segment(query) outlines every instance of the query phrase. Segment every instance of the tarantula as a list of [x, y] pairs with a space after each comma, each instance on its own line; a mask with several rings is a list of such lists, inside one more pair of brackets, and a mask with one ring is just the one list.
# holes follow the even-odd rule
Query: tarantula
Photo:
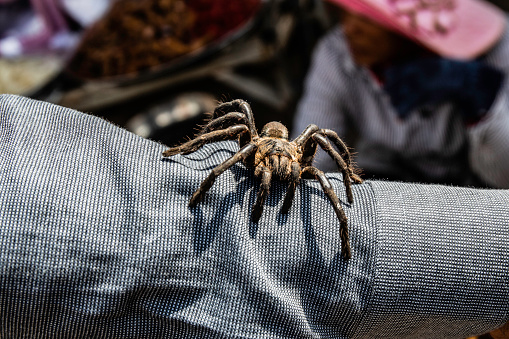
[[[314, 177], [319, 181], [326, 195], [329, 199], [340, 222], [340, 234], [342, 245], [342, 257], [350, 258], [351, 254], [348, 231], [347, 218], [336, 195], [333, 190], [331, 184], [323, 172], [311, 165], [315, 155], [318, 145], [333, 158], [342, 173], [348, 201], [353, 202], [351, 183], [361, 183], [362, 179], [354, 173], [348, 148], [334, 131], [326, 129], [321, 129], [315, 125], [310, 125], [296, 138], [292, 141], [288, 141], [288, 130], [284, 125], [278, 122], [270, 122], [265, 125], [259, 136], [256, 129], [253, 115], [250, 105], [244, 101], [239, 99], [220, 104], [214, 111], [213, 117], [196, 138], [163, 152], [163, 156], [168, 157], [179, 153], [186, 154], [192, 153], [207, 143], [225, 140], [239, 140], [240, 150], [230, 158], [214, 168], [198, 189], [193, 194], [189, 203], [190, 208], [196, 206], [213, 184], [216, 178], [234, 164], [241, 161], [249, 168], [254, 168], [255, 176], [261, 178], [261, 186], [251, 213], [252, 222], [257, 222], [261, 216], [265, 199], [269, 192], [271, 181], [273, 177], [283, 181], [289, 181], [288, 189], [282, 205], [281, 213], [287, 213], [291, 207], [296, 187], [302, 177]], [[329, 138], [342, 153], [345, 159], [332, 147]]]

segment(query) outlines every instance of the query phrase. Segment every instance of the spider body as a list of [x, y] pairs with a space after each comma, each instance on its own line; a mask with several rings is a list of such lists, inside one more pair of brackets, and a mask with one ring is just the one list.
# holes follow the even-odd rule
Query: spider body
[[[258, 145], [254, 158], [255, 175], [258, 176], [262, 173], [264, 167], [271, 169], [274, 177], [282, 181], [286, 181], [290, 179], [291, 173], [291, 167], [293, 163], [299, 163], [301, 158], [298, 147], [294, 144], [288, 141], [287, 131], [285, 126], [277, 122], [271, 122], [262, 129], [261, 137], [257, 138], [253, 138], [253, 142]], [[278, 131], [285, 131], [285, 134], [278, 133], [266, 134], [263, 132], [273, 126], [277, 126]], [[245, 164], [249, 166], [251, 164]]]
[[[200, 201], [219, 175], [238, 162], [243, 162], [246, 167], [254, 169], [254, 174], [262, 181], [251, 214], [251, 220], [257, 223], [262, 214], [265, 200], [269, 192], [272, 179], [278, 179], [289, 183], [286, 195], [283, 202], [281, 213], [287, 213], [291, 206], [297, 185], [302, 177], [309, 177], [318, 179], [326, 195], [329, 199], [340, 222], [340, 234], [342, 242], [342, 254], [346, 259], [351, 257], [349, 241], [347, 219], [340, 202], [329, 181], [323, 172], [311, 165], [318, 146], [328, 153], [335, 161], [343, 175], [343, 179], [349, 203], [353, 202], [351, 183], [361, 183], [362, 179], [353, 172], [349, 150], [333, 130], [321, 129], [314, 125], [310, 125], [296, 138], [292, 141], [288, 140], [288, 130], [284, 125], [278, 122], [270, 122], [263, 127], [259, 136], [255, 127], [253, 114], [248, 103], [242, 100], [236, 100], [219, 105], [214, 111], [213, 117], [198, 137], [179, 146], [173, 147], [163, 152], [163, 156], [171, 156], [179, 153], [188, 154], [197, 150], [207, 143], [225, 140], [238, 140], [240, 147], [239, 151], [220, 165], [215, 167], [192, 196], [188, 206], [194, 207]], [[333, 144], [338, 148], [342, 155], [331, 145]]]

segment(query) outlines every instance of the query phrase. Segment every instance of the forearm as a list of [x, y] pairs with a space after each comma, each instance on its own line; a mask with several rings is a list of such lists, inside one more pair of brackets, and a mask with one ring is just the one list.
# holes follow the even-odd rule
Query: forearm
[[163, 146], [141, 138], [97, 118], [57, 106], [9, 96], [0, 96], [0, 313], [0, 336], [72, 336], [137, 337], [185, 333], [192, 337], [342, 337], [431, 338], [460, 337], [488, 332], [507, 320], [509, 267], [508, 235], [509, 191], [377, 182], [353, 185], [354, 204], [348, 204], [341, 174], [327, 174], [347, 216], [353, 257], [346, 262], [340, 255], [339, 221], [317, 180], [301, 180], [288, 215], [280, 212], [287, 184], [273, 184], [260, 222], [251, 223], [249, 216], [260, 181], [241, 164], [223, 172], [197, 207], [188, 207], [189, 198], [212, 169], [239, 151], [234, 142], [213, 143], [191, 154], [162, 160]]

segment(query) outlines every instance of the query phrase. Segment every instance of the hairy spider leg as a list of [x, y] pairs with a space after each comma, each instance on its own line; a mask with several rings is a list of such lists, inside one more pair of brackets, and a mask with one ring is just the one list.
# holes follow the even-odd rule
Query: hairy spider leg
[[296, 188], [296, 187], [300, 181], [301, 168], [298, 162], [292, 162], [291, 166], [290, 183], [288, 187], [286, 195], [282, 206], [281, 211], [284, 214], [288, 213], [289, 210], [292, 204]]
[[310, 143], [310, 138], [318, 132], [330, 138], [337, 148], [344, 154], [347, 159], [342, 161], [346, 163], [346, 167], [349, 174], [348, 177], [357, 183], [362, 183], [363, 181], [358, 175], [354, 173], [351, 164], [351, 155], [346, 145], [338, 136], [334, 131], [327, 129], [321, 129], [316, 125], [310, 124], [298, 137], [294, 139], [294, 142], [299, 145], [303, 148], [302, 164], [310, 166], [316, 152], [316, 144], [311, 142]]
[[257, 147], [253, 144], [248, 144], [242, 148], [236, 153], [231, 157], [219, 165], [215, 167], [212, 171], [207, 177], [201, 184], [199, 188], [195, 191], [190, 200], [189, 205], [190, 207], [194, 207], [203, 197], [213, 184], [216, 178], [225, 171], [236, 163], [247, 158], [257, 150]]
[[261, 176], [261, 183], [260, 188], [258, 192], [256, 201], [252, 209], [251, 218], [253, 222], [258, 222], [262, 214], [263, 210], [263, 206], [267, 196], [268, 196], [271, 184], [272, 173], [270, 169], [265, 166], [261, 165], [256, 168], [255, 175], [257, 176]]
[[340, 235], [342, 248], [341, 250], [342, 256], [346, 259], [351, 258], [351, 251], [349, 241], [349, 235], [347, 218], [345, 213], [340, 203], [339, 199], [333, 190], [330, 182], [322, 171], [312, 166], [307, 166], [302, 171], [313, 175], [320, 183], [324, 192], [329, 199], [333, 206], [333, 208], [340, 222]]
[[346, 145], [337, 134], [337, 133], [332, 130], [328, 129], [322, 129], [321, 132], [326, 135], [345, 156], [345, 161], [352, 180], [356, 183], [361, 183], [364, 181], [355, 173], [354, 173], [352, 168], [351, 153]]
[[214, 112], [214, 116], [217, 117], [221, 116], [227, 113], [234, 112], [241, 112], [246, 115], [247, 120], [247, 124], [251, 133], [252, 137], [258, 137], [258, 132], [257, 132], [253, 114], [250, 105], [245, 101], [241, 99], [237, 99], [232, 101], [220, 104], [215, 108]]
[[301, 163], [304, 167], [306, 166], [310, 166], [314, 158], [316, 152], [317, 146], [316, 142], [310, 137], [315, 133], [320, 130], [318, 126], [313, 124], [309, 124], [300, 135], [293, 140], [293, 142], [302, 148], [302, 156]]
[[311, 124], [307, 126], [302, 133], [293, 140], [297, 145], [302, 146], [303, 146], [306, 141], [311, 137], [311, 135], [320, 129], [317, 125], [313, 124]]
[[349, 172], [347, 164], [345, 162], [338, 152], [333, 148], [327, 138], [321, 134], [317, 133], [313, 134], [312, 137], [320, 146], [327, 154], [333, 158], [336, 164], [341, 171], [343, 175], [343, 182], [345, 186], [346, 191], [348, 200], [349, 203], [353, 203], [353, 196], [351, 186], [350, 172]]
[[195, 139], [189, 141], [179, 146], [173, 147], [163, 152], [163, 156], [168, 157], [179, 153], [186, 154], [192, 153], [202, 147], [204, 144], [213, 142], [236, 139], [240, 135], [243, 133], [249, 133], [248, 127], [245, 125], [235, 125], [226, 129], [214, 131], [200, 135]]
[[229, 127], [235, 124], [243, 123], [247, 125], [248, 121], [246, 115], [240, 112], [231, 112], [224, 115], [211, 120], [204, 126], [200, 134], [204, 134], [219, 128], [224, 129], [225, 127]]

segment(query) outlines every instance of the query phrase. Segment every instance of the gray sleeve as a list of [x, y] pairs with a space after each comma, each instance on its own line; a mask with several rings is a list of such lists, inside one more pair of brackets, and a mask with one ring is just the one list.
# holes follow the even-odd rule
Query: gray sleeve
[[484, 61], [488, 64], [502, 71], [505, 76], [505, 79], [490, 109], [487, 113], [486, 117], [472, 127], [468, 129], [469, 143], [469, 159], [471, 167], [477, 175], [492, 186], [500, 188], [509, 188], [509, 23], [506, 31], [500, 42], [485, 56]]
[[358, 337], [367, 338], [379, 337], [422, 338], [460, 338], [482, 333], [500, 326], [508, 320], [509, 287], [507, 278], [509, 271], [508, 251], [509, 227], [509, 192], [505, 190], [480, 190], [446, 186], [380, 182], [370, 182], [374, 190], [375, 208], [377, 212], [376, 229], [376, 243], [372, 297], [364, 318], [359, 327]]
[[498, 190], [480, 190], [384, 182], [370, 182], [354, 186], [355, 203], [347, 204], [340, 174], [327, 174], [348, 216], [353, 257], [346, 262], [340, 255], [339, 223], [317, 180], [302, 180], [288, 215], [279, 213], [287, 185], [274, 181], [259, 223], [248, 221], [259, 183], [250, 170], [238, 163], [219, 177], [198, 207], [188, 208], [189, 197], [214, 167], [239, 150], [235, 142], [209, 144], [193, 154], [165, 159], [160, 156], [165, 146], [136, 136], [101, 119], [55, 105], [15, 96], [1, 95], [0, 106], [0, 337], [144, 338], [163, 337], [203, 338], [458, 338], [489, 331], [508, 320], [508, 238], [509, 192]]

